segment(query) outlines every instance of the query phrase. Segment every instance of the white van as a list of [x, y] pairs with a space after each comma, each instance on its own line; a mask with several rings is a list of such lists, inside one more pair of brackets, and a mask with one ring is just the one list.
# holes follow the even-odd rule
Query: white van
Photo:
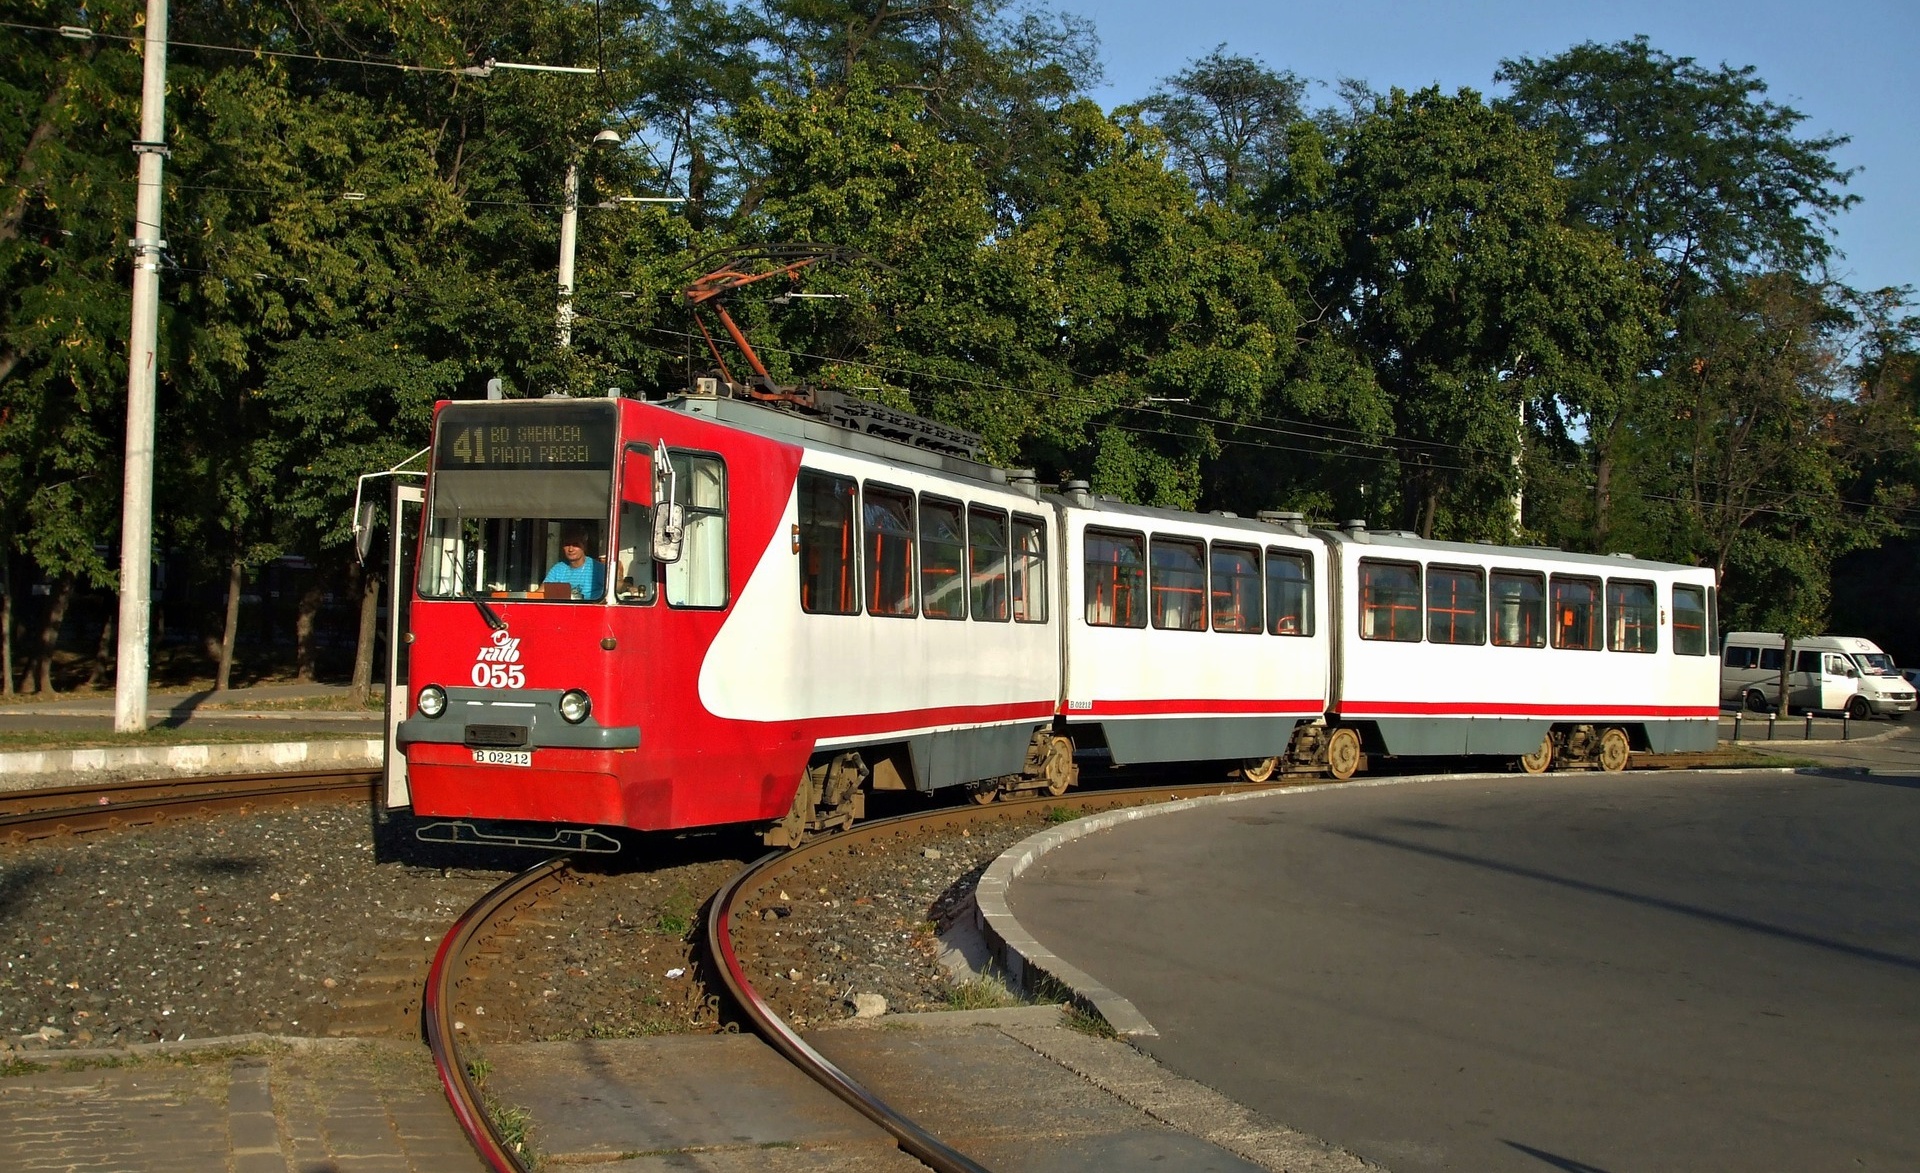
[[[1897, 721], [1916, 708], [1915, 691], [1884, 652], [1866, 638], [1824, 635], [1799, 638], [1793, 644], [1794, 664], [1788, 678], [1790, 708], [1813, 711], [1845, 712], [1860, 721], [1879, 714]], [[1780, 633], [1734, 632], [1727, 637], [1722, 657], [1721, 699], [1757, 711], [1771, 710], [1777, 697], [1784, 638]]]

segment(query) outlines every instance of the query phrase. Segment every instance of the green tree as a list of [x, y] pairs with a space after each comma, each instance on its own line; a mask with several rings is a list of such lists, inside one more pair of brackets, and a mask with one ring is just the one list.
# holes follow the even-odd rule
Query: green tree
[[1289, 130], [1304, 117], [1302, 102], [1307, 82], [1290, 72], [1272, 70], [1256, 59], [1228, 53], [1224, 44], [1171, 77], [1133, 108], [1166, 138], [1173, 163], [1187, 175], [1202, 198], [1224, 204], [1238, 204], [1270, 183], [1285, 165]]
[[1565, 222], [1562, 190], [1543, 142], [1466, 89], [1451, 96], [1430, 88], [1412, 95], [1397, 91], [1327, 142], [1325, 163], [1304, 158], [1278, 194], [1282, 234], [1306, 246], [1308, 290], [1328, 333], [1346, 343], [1369, 368], [1391, 407], [1398, 475], [1392, 488], [1400, 524], [1429, 536], [1486, 539], [1511, 533], [1522, 423], [1589, 409], [1634, 376], [1649, 349], [1653, 301], [1639, 273], [1604, 239]]

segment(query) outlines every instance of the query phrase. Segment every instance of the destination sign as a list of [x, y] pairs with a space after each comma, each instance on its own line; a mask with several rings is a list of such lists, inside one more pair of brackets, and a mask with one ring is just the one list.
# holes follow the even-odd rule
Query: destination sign
[[435, 443], [434, 466], [444, 469], [554, 470], [611, 470], [616, 442], [616, 416], [611, 403], [492, 403], [450, 405], [441, 411]]

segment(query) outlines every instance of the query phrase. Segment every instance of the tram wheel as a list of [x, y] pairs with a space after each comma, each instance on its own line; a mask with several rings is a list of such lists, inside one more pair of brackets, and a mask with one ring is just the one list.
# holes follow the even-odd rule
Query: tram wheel
[[967, 792], [969, 798], [975, 805], [991, 805], [998, 797], [1000, 792], [997, 784], [991, 782], [970, 788]]
[[1251, 783], [1264, 783], [1270, 780], [1277, 771], [1279, 763], [1278, 757], [1268, 757], [1261, 759], [1248, 759], [1243, 762], [1240, 768], [1242, 780]]
[[1521, 756], [1518, 760], [1523, 771], [1531, 776], [1546, 772], [1552, 764], [1554, 747], [1551, 735], [1544, 735], [1540, 745], [1535, 751]]
[[1329, 773], [1334, 779], [1343, 781], [1351, 778], [1358, 770], [1362, 762], [1361, 742], [1357, 731], [1349, 727], [1341, 727], [1333, 730], [1328, 738], [1326, 751]]
[[1624, 769], [1628, 762], [1630, 746], [1625, 731], [1617, 727], [1610, 727], [1601, 734], [1598, 758], [1601, 769], [1608, 772], [1618, 772]]

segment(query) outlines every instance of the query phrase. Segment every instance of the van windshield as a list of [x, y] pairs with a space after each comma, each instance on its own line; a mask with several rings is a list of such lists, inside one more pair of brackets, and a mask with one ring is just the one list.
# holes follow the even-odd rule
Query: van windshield
[[1889, 655], [1882, 653], [1854, 653], [1851, 657], [1863, 674], [1889, 676], [1898, 675], [1898, 671]]

